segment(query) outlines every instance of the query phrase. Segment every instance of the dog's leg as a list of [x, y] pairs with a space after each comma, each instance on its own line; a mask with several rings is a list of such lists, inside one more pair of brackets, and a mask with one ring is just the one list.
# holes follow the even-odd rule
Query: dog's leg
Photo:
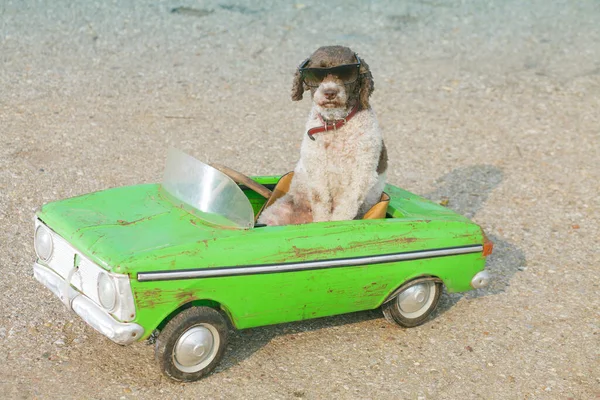
[[383, 174], [379, 174], [377, 183], [370, 189], [364, 201], [360, 207], [356, 218], [362, 218], [366, 212], [370, 210], [373, 206], [379, 202], [386, 183], [386, 173], [384, 172]]
[[263, 210], [256, 223], [273, 226], [278, 225], [285, 225], [291, 222], [293, 214], [292, 206], [293, 202], [291, 196], [285, 195], [278, 199], [270, 206]]
[[[314, 222], [330, 221], [331, 211], [331, 195], [328, 190], [326, 178], [322, 175], [323, 171], [318, 168], [308, 168], [309, 172], [304, 166], [302, 157], [294, 171], [294, 177], [290, 188], [290, 192], [294, 197], [299, 209], [308, 209], [310, 213], [310, 219]], [[316, 164], [317, 160], [310, 160], [309, 167]]]
[[258, 218], [257, 223], [271, 226], [293, 224], [301, 224], [308, 223], [313, 221], [312, 213], [308, 202], [300, 196], [294, 196], [287, 194], [277, 200], [270, 206], [264, 210]]
[[368, 176], [368, 179], [364, 179], [360, 181], [352, 180], [347, 190], [343, 195], [336, 198], [331, 215], [331, 220], [339, 221], [340, 220], [351, 220], [355, 218], [359, 215], [359, 211], [372, 189], [377, 183], [379, 178], [377, 173], [374, 171], [369, 174], [365, 172], [363, 176]]
[[310, 202], [313, 214], [313, 222], [320, 222], [327, 221], [331, 220], [332, 212], [332, 202], [331, 197], [329, 192], [325, 190], [319, 190], [319, 188], [312, 188], [310, 195]]

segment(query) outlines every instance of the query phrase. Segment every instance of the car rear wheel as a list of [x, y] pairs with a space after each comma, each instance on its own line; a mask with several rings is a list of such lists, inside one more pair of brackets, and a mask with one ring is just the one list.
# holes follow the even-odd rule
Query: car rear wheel
[[429, 316], [437, 307], [442, 290], [442, 283], [432, 280], [422, 280], [421, 279], [408, 283], [399, 289], [395, 297], [382, 305], [382, 310], [385, 317], [389, 322], [395, 323], [403, 327], [414, 327], [419, 325], [426, 321]]
[[170, 321], [166, 325], [157, 338], [155, 350], [155, 356], [163, 373], [171, 379], [179, 381], [196, 381], [210, 373], [220, 361], [226, 346], [228, 329], [225, 318], [216, 310], [209, 307], [193, 307], [183, 311]]

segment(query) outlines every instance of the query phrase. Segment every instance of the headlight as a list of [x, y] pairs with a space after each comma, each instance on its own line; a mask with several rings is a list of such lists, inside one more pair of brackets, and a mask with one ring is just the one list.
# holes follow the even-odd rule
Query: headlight
[[35, 232], [34, 239], [34, 247], [37, 255], [40, 259], [44, 261], [48, 261], [52, 255], [53, 251], [53, 243], [52, 236], [48, 228], [42, 225], [39, 225]]
[[105, 273], [100, 273], [98, 279], [98, 297], [100, 302], [102, 306], [110, 312], [115, 308], [117, 300], [117, 292], [115, 283], [112, 277]]

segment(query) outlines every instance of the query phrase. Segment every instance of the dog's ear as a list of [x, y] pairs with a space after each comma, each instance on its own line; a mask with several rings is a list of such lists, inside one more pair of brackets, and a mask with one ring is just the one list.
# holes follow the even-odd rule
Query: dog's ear
[[304, 86], [303, 80], [300, 71], [296, 70], [293, 81], [293, 84], [291, 93], [291, 97], [293, 101], [298, 101], [302, 99], [303, 98]]
[[369, 100], [370, 95], [374, 92], [374, 83], [370, 69], [367, 63], [361, 58], [360, 60], [361, 64], [359, 74], [360, 72], [360, 79], [359, 98], [360, 104], [362, 109], [367, 109], [370, 107]]

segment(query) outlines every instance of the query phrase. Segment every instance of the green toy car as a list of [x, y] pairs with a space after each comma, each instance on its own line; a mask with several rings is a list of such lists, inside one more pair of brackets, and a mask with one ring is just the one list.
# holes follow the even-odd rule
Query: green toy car
[[315, 318], [381, 307], [386, 318], [404, 327], [412, 327], [423, 323], [435, 308], [444, 284], [448, 292], [465, 291], [486, 286], [490, 277], [483, 267], [493, 248], [478, 225], [442, 206], [391, 185], [385, 187], [390, 199], [383, 218], [280, 226], [255, 226], [255, 219], [267, 200], [250, 187], [273, 188], [280, 178], [275, 176], [246, 178], [247, 185], [236, 183], [224, 173], [176, 150], [170, 150], [163, 183], [137, 185], [110, 189], [44, 205], [36, 214], [34, 276], [87, 323], [116, 343], [124, 345], [156, 335], [156, 357], [164, 374], [175, 380], [194, 381], [208, 374], [221, 359], [226, 345], [229, 322], [237, 329]]

